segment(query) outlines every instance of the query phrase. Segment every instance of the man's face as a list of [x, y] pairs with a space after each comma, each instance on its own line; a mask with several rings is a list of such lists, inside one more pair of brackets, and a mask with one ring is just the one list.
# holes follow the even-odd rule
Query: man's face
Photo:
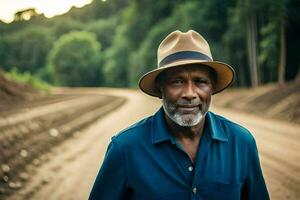
[[206, 67], [202, 67], [190, 65], [191, 66], [187, 66], [170, 69], [164, 72], [163, 77], [161, 88], [163, 105], [164, 110], [168, 117], [180, 126], [189, 127], [197, 125], [205, 116], [208, 111], [210, 105], [212, 92], [213, 90], [212, 82], [209, 71]]

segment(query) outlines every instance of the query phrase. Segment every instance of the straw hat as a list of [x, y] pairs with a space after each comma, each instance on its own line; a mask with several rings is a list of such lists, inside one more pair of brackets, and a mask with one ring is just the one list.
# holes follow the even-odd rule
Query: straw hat
[[190, 64], [199, 64], [200, 68], [202, 64], [211, 68], [216, 72], [217, 76], [217, 80], [214, 86], [213, 94], [220, 92], [226, 88], [230, 86], [234, 79], [234, 71], [232, 67], [228, 64], [216, 61], [213, 61], [209, 46], [206, 40], [198, 33], [192, 30], [185, 33], [177, 30], [171, 33], [163, 40], [159, 46], [157, 53], [157, 61], [158, 63], [157, 68], [145, 74], [140, 78], [139, 82], [139, 86], [142, 91], [149, 95], [157, 97], [161, 96], [160, 92], [155, 85], [155, 80], [158, 75], [163, 71], [170, 68], [175, 67], [184, 67]]

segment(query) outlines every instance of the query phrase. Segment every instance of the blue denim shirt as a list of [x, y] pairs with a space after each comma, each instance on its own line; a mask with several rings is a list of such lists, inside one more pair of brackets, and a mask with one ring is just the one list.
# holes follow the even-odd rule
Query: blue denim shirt
[[207, 112], [204, 131], [199, 146], [195, 163], [192, 162], [187, 154], [174, 137], [170, 134], [165, 121], [163, 108], [161, 108], [155, 115], [147, 118], [135, 124], [114, 137], [109, 145], [108, 149], [101, 168], [95, 182], [89, 198], [91, 200], [119, 200], [123, 199], [144, 200], [236, 200], [244, 199], [247, 200], [267, 200], [269, 197], [261, 169], [255, 140], [248, 130], [226, 119], [211, 112]]

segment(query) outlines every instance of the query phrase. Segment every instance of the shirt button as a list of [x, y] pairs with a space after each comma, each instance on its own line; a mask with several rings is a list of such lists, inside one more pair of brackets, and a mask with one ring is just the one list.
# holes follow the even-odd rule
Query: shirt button
[[197, 188], [195, 186], [192, 190], [192, 191], [195, 195], [197, 192]]
[[191, 173], [193, 170], [193, 166], [189, 166], [188, 169]]

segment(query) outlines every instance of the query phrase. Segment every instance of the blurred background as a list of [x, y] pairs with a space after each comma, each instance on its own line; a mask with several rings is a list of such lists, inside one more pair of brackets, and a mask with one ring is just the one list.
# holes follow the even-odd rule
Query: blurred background
[[[15, 70], [21, 73], [28, 72], [53, 85], [76, 86], [98, 86], [135, 87], [139, 76], [156, 66], [156, 50], [161, 40], [170, 32], [178, 29], [182, 31], [193, 29], [201, 33], [209, 42], [215, 60], [220, 60], [228, 63], [235, 67], [237, 74], [235, 86], [255, 86], [273, 82], [283, 83], [294, 80], [299, 74], [300, 57], [298, 56], [300, 28], [299, 0], [280, 0], [276, 1], [266, 0], [253, 1], [227, 0], [197, 0], [176, 0], [172, 1], [162, 0], [158, 2], [147, 0], [109, 0], [105, 1], [95, 0], [91, 2], [87, 0], [88, 5], [80, 8], [73, 7], [65, 14], [48, 18], [35, 7], [19, 10], [11, 16], [2, 16], [0, 27], [0, 68], [5, 71]], [[22, 1], [7, 1], [1, 0], [1, 13], [8, 9], [8, 5], [17, 7]], [[63, 7], [62, 2], [49, 1], [44, 10], [54, 10]], [[33, 6], [38, 1], [31, 1]], [[71, 0], [68, 6], [72, 6]]]
[[[260, 141], [267, 140], [270, 136], [258, 140], [258, 146], [269, 147], [262, 156], [267, 175], [267, 182], [272, 184], [273, 199], [299, 199], [300, 175], [299, 156], [300, 90], [300, 58], [299, 54], [300, 44], [300, 0], [171, 0], [93, 0], [43, 1], [0, 0], [0, 150], [1, 154], [0, 183], [0, 199], [16, 194], [16, 199], [30, 199], [39, 186], [50, 182], [46, 177], [36, 181], [36, 186], [24, 186], [29, 179], [41, 163], [51, 160], [50, 150], [71, 136], [81, 137], [80, 130], [102, 122], [96, 121], [116, 108], [132, 114], [130, 120], [115, 130], [106, 130], [107, 139], [100, 144], [102, 149], [86, 183], [83, 198], [73, 197], [68, 199], [85, 199], [96, 173], [101, 163], [101, 156], [104, 152], [110, 136], [141, 117], [152, 113], [160, 106], [159, 101], [151, 99], [150, 108], [138, 107], [137, 102], [148, 102], [147, 98], [135, 90], [140, 76], [150, 70], [156, 68], [156, 54], [159, 43], [171, 32], [175, 30], [187, 31], [193, 29], [202, 34], [210, 45], [214, 60], [225, 62], [233, 66], [236, 72], [236, 79], [231, 89], [215, 96], [213, 100], [214, 108], [219, 111], [242, 120], [248, 128], [254, 124], [253, 131], [259, 126], [262, 132], [281, 132], [273, 137], [274, 142], [264, 146]], [[135, 112], [125, 109], [131, 102], [135, 102]], [[78, 120], [80, 125], [74, 125], [74, 120], [85, 113], [88, 117]], [[241, 117], [240, 112], [255, 115], [250, 119]], [[282, 151], [276, 159], [269, 152]], [[291, 172], [279, 177], [273, 175], [289, 170]], [[47, 199], [61, 199], [62, 195]], [[275, 138], [286, 133], [285, 138]], [[32, 134], [38, 134], [34, 142]], [[39, 195], [36, 199], [46, 199]], [[96, 108], [102, 109], [95, 113]], [[102, 124], [99, 129], [104, 129]], [[272, 162], [266, 162], [272, 158]]]

